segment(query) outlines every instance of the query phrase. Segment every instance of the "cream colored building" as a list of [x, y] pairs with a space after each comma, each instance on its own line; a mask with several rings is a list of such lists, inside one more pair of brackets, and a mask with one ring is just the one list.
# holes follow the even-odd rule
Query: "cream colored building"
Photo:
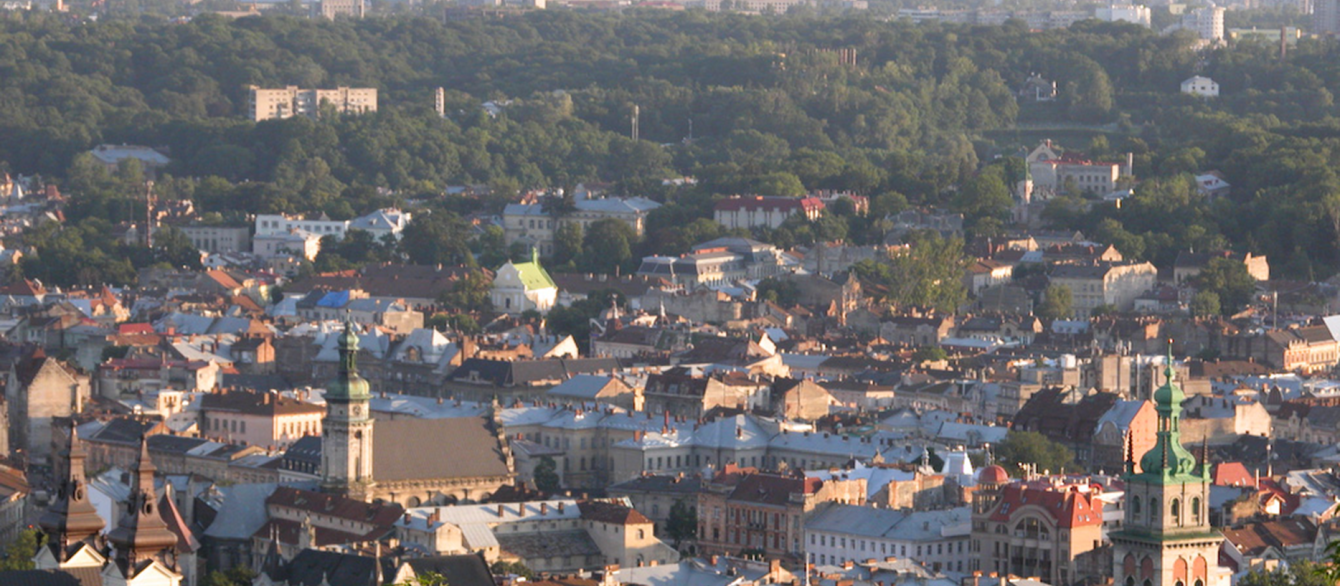
[[1073, 298], [1073, 307], [1076, 317], [1082, 319], [1088, 318], [1095, 308], [1105, 305], [1115, 306], [1118, 310], [1127, 311], [1132, 309], [1136, 298], [1153, 287], [1157, 279], [1157, 269], [1149, 262], [1135, 263], [1102, 263], [1094, 265], [1062, 265], [1055, 268], [1050, 276], [1050, 283], [1070, 288]]
[[[333, 89], [301, 89], [296, 86], [288, 86], [284, 88], [262, 88], [253, 85], [249, 87], [250, 97], [249, 117], [254, 121], [289, 118], [297, 115], [316, 118], [323, 103], [331, 105], [340, 113], [353, 114], [378, 111], [378, 90], [374, 88], [358, 88], [340, 87]], [[358, 4], [362, 4], [361, 0], [353, 0]], [[323, 2], [323, 14], [327, 2]]]

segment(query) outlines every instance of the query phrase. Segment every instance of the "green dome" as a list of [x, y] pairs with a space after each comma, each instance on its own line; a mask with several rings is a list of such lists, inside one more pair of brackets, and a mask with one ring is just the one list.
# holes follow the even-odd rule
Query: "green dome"
[[1174, 372], [1170, 357], [1169, 361], [1165, 369], [1166, 383], [1157, 389], [1153, 395], [1153, 399], [1157, 408], [1166, 412], [1170, 410], [1174, 407], [1180, 409], [1182, 403], [1185, 399], [1185, 395], [1179, 386], [1173, 382]]
[[340, 359], [340, 368], [337, 378], [329, 384], [325, 396], [327, 401], [344, 402], [369, 400], [371, 396], [369, 383], [357, 374], [356, 360], [359, 344], [358, 335], [354, 332], [352, 322], [346, 322], [344, 330], [338, 340]]

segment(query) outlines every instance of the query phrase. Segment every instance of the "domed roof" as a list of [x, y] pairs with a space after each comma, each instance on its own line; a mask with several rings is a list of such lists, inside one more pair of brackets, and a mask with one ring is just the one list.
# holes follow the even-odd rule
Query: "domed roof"
[[1009, 474], [1002, 466], [996, 465], [991, 465], [983, 468], [979, 473], [977, 479], [979, 484], [1003, 484], [1009, 482]]

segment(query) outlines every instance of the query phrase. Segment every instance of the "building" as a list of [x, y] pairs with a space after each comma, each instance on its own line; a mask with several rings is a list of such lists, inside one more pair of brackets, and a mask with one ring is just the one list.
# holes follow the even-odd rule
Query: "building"
[[274, 393], [224, 390], [205, 394], [201, 400], [200, 411], [200, 429], [202, 437], [222, 441], [241, 441], [253, 446], [268, 447], [286, 447], [296, 440], [309, 435], [322, 435], [321, 420], [325, 410], [319, 405], [305, 402]]
[[1284, 371], [1309, 373], [1330, 371], [1340, 360], [1340, 341], [1336, 340], [1330, 328], [1324, 325], [1316, 325], [1266, 331], [1264, 335], [1265, 362], [1269, 365]]
[[514, 316], [529, 310], [546, 313], [555, 306], [558, 292], [556, 284], [540, 263], [538, 250], [532, 248], [532, 258], [527, 262], [517, 262], [509, 261], [497, 270], [493, 280], [490, 294], [493, 309]]
[[1334, 35], [1340, 32], [1340, 0], [1313, 0], [1312, 32], [1321, 35]]
[[254, 233], [258, 236], [284, 235], [296, 229], [314, 234], [319, 237], [334, 236], [338, 239], [344, 239], [350, 230], [361, 230], [369, 233], [375, 241], [380, 241], [387, 235], [399, 238], [403, 230], [412, 218], [412, 214], [393, 208], [383, 208], [351, 220], [332, 220], [323, 214], [317, 217], [305, 217], [282, 214], [260, 214], [256, 216]]
[[1138, 473], [1134, 454], [1128, 454], [1125, 470], [1125, 518], [1121, 529], [1110, 533], [1113, 546], [1113, 584], [1124, 586], [1168, 586], [1172, 585], [1225, 586], [1229, 585], [1231, 571], [1219, 566], [1223, 536], [1211, 526], [1209, 517], [1211, 466], [1208, 461], [1208, 451], [1203, 452], [1200, 461], [1182, 445], [1180, 430], [1184, 393], [1175, 382], [1173, 368], [1165, 369], [1166, 382], [1153, 394], [1159, 421], [1156, 445], [1139, 459]]
[[764, 558], [803, 562], [804, 524], [821, 503], [832, 501], [860, 504], [864, 502], [865, 482], [825, 481], [819, 478], [746, 472], [736, 483], [723, 485], [713, 482], [698, 498], [698, 544], [701, 554], [733, 554], [745, 550], [759, 552]]
[[213, 226], [196, 225], [177, 228], [191, 241], [194, 247], [201, 251], [213, 254], [224, 253], [251, 252], [251, 237], [250, 230], [246, 227]]
[[259, 258], [268, 259], [291, 256], [311, 261], [315, 259], [320, 250], [321, 235], [295, 228], [288, 232], [277, 234], [257, 234], [253, 240], [253, 251]]
[[1249, 252], [1245, 253], [1238, 253], [1231, 251], [1197, 252], [1185, 251], [1180, 251], [1174, 262], [1174, 281], [1179, 285], [1190, 284], [1211, 261], [1217, 258], [1221, 258], [1241, 262], [1246, 266], [1247, 272], [1256, 280], [1261, 282], [1270, 281], [1270, 268], [1267, 257], [1263, 255], [1255, 255]]
[[28, 352], [11, 366], [7, 381], [5, 402], [9, 410], [8, 414], [10, 439], [9, 444], [14, 453], [20, 455], [29, 463], [47, 463], [52, 453], [52, 419], [69, 417], [80, 412], [90, 396], [90, 385], [88, 377], [54, 358], [48, 357], [41, 347]]
[[161, 169], [170, 163], [170, 159], [159, 151], [147, 146], [102, 144], [89, 151], [95, 160], [110, 171], [115, 171], [124, 160], [138, 160], [147, 176], [152, 177]]
[[742, 279], [756, 280], [781, 275], [786, 272], [781, 252], [773, 245], [742, 237], [723, 237], [695, 245], [690, 253], [676, 257], [660, 256], [644, 257], [637, 274], [644, 277], [665, 279], [673, 284], [691, 288], [730, 284]]
[[778, 227], [793, 215], [801, 214], [809, 221], [817, 220], [825, 207], [823, 202], [817, 197], [749, 196], [734, 196], [717, 202], [714, 208], [714, 219], [728, 229], [762, 227], [773, 229]]
[[828, 504], [815, 512], [805, 524], [806, 555], [810, 564], [839, 566], [849, 562], [860, 563], [870, 559], [885, 559], [891, 557], [916, 560], [936, 572], [949, 571], [963, 573], [970, 564], [971, 515], [969, 507], [935, 510], [891, 509], [839, 504]]
[[1121, 176], [1131, 174], [1129, 157], [1124, 169], [1121, 163], [1090, 160], [1081, 153], [1073, 152], [1056, 153], [1050, 140], [1046, 140], [1027, 155], [1026, 159], [1035, 194], [1044, 196], [1065, 191], [1090, 192], [1101, 195], [1116, 191], [1117, 181]]
[[[296, 85], [283, 88], [261, 88], [252, 84], [249, 88], [249, 118], [254, 121], [289, 118], [295, 116], [318, 117], [322, 105], [328, 105], [343, 114], [354, 114], [377, 111], [378, 90], [374, 88], [358, 88], [340, 87], [333, 89], [299, 89]], [[360, 18], [364, 0], [335, 0], [322, 2], [322, 12], [326, 12], [328, 4], [333, 10], [338, 6], [354, 5]]]
[[1147, 28], [1151, 26], [1151, 11], [1147, 6], [1131, 4], [1113, 4], [1108, 6], [1096, 8], [1094, 14], [1096, 19], [1108, 22], [1123, 21], [1141, 25]]
[[321, 16], [330, 19], [334, 19], [340, 17], [363, 18], [366, 14], [366, 0], [320, 0], [318, 4]]
[[1149, 262], [1134, 263], [1102, 263], [1091, 265], [1061, 265], [1055, 267], [1049, 277], [1051, 284], [1068, 287], [1072, 291], [1073, 308], [1076, 318], [1088, 318], [1093, 310], [1101, 306], [1112, 306], [1121, 311], [1130, 311], [1134, 306], [1135, 299], [1153, 287], [1157, 279], [1157, 269]]
[[971, 571], [1003, 575], [1032, 576], [1046, 584], [1072, 584], [1088, 578], [1098, 579], [1108, 570], [1084, 563], [1102, 543], [1103, 501], [1099, 498], [1100, 486], [1085, 478], [1046, 477], [1035, 480], [1011, 482], [1005, 470], [996, 464], [981, 469], [973, 495], [972, 540], [969, 562]]
[[1182, 81], [1180, 85], [1181, 93], [1201, 97], [1218, 97], [1220, 89], [1218, 83], [1207, 77], [1197, 75]]
[[557, 230], [565, 226], [576, 225], [584, 235], [592, 223], [607, 219], [615, 219], [628, 224], [640, 239], [644, 234], [646, 217], [652, 211], [660, 207], [659, 203], [643, 197], [626, 198], [588, 198], [585, 191], [579, 191], [571, 208], [560, 214], [555, 214], [550, 208], [550, 204], [538, 203], [515, 203], [506, 205], [503, 212], [503, 223], [505, 242], [509, 246], [517, 242], [538, 249], [541, 255], [548, 256], [554, 254], [554, 236]]
[[[474, 417], [412, 418], [375, 421], [372, 414], [370, 384], [357, 373], [356, 362], [360, 340], [348, 323], [339, 338], [339, 370], [335, 380], [328, 384], [326, 392], [327, 411], [322, 423], [320, 479], [322, 491], [363, 501], [378, 500], [413, 507], [423, 504], [486, 499], [500, 487], [512, 484], [514, 461], [500, 421]], [[425, 437], [453, 447], [449, 450], [406, 450], [405, 446], [422, 442]]]
[[1206, 6], [1190, 10], [1183, 14], [1181, 28], [1195, 32], [1202, 41], [1211, 42], [1219, 42], [1224, 40], [1224, 20], [1225, 8], [1216, 6], [1212, 3]]

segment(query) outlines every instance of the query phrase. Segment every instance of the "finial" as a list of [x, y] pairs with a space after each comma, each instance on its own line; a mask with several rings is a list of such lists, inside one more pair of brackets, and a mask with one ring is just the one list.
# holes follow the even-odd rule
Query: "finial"
[[1167, 341], [1167, 358], [1165, 371], [1166, 381], [1170, 384], [1172, 383], [1174, 375], [1172, 345], [1173, 341], [1170, 337]]

